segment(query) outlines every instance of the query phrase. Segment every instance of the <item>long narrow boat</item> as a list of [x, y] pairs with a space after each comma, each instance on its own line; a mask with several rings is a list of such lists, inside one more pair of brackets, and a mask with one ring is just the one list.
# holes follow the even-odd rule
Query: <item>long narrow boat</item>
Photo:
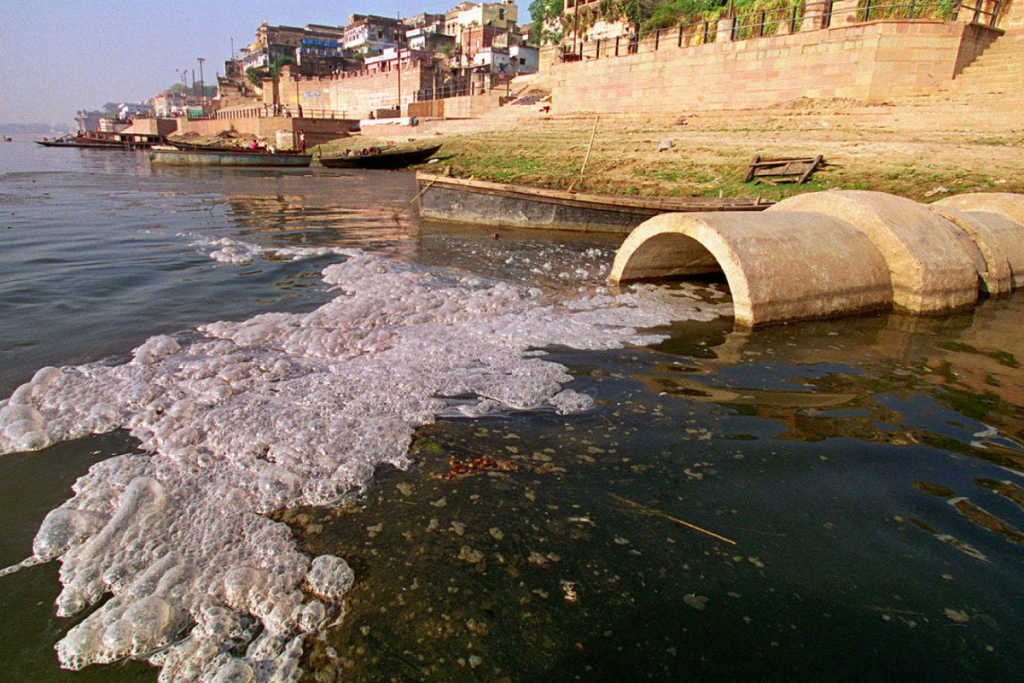
[[34, 140], [37, 144], [48, 147], [69, 147], [118, 150], [132, 150], [149, 148], [162, 142], [160, 136], [144, 134], [130, 134], [94, 131], [51, 140]]
[[270, 153], [263, 150], [227, 150], [199, 149], [189, 150], [167, 149], [153, 149], [149, 154], [151, 163], [164, 165], [187, 166], [259, 167], [290, 167], [294, 168], [309, 167], [312, 157], [307, 154], [284, 152]]
[[80, 136], [56, 140], [34, 140], [37, 144], [48, 147], [68, 147], [98, 149], [123, 150], [136, 148], [139, 146], [121, 142], [90, 139]]
[[625, 234], [647, 219], [663, 213], [726, 211], [762, 211], [774, 203], [759, 199], [735, 198], [658, 198], [578, 193], [527, 186], [480, 181], [417, 173], [420, 216], [429, 220], [500, 227], [620, 233]]
[[443, 146], [439, 144], [430, 147], [412, 150], [403, 150], [389, 151], [385, 149], [378, 152], [364, 154], [357, 152], [347, 156], [323, 157], [317, 160], [326, 168], [348, 168], [389, 169], [394, 170], [425, 161], [435, 154]]

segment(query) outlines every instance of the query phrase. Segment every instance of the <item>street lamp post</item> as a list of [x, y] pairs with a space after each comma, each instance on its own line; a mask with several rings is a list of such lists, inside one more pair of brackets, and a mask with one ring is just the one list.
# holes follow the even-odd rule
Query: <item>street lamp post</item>
[[205, 92], [205, 87], [203, 75], [203, 64], [206, 60], [200, 57], [201, 58], [197, 58], [199, 64], [200, 72], [200, 83], [202, 102], [203, 107], [205, 116], [206, 97]]

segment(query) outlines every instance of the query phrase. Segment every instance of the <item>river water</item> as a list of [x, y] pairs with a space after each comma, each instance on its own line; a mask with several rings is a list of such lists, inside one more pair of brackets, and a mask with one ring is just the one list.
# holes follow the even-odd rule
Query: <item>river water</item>
[[893, 680], [1020, 680], [1024, 555], [1024, 340], [1021, 296], [986, 302], [969, 314], [932, 320], [880, 315], [743, 332], [733, 330], [722, 283], [618, 293], [603, 287], [616, 240], [419, 225], [407, 204], [416, 192], [410, 175], [398, 173], [151, 169], [143, 154], [42, 148], [19, 141], [0, 148], [0, 398], [11, 397], [0, 449], [0, 566], [14, 565], [36, 553], [57, 559], [0, 577], [0, 655], [6, 680], [73, 681], [157, 680], [147, 657], [180, 679], [437, 680]]

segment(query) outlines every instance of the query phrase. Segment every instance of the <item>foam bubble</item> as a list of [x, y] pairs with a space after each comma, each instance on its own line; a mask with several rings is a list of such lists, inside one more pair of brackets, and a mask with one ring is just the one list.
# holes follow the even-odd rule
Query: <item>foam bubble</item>
[[637, 288], [624, 294], [599, 293], [566, 301], [546, 297], [543, 292], [399, 264], [359, 253], [324, 270], [324, 280], [338, 290], [338, 297], [309, 314], [270, 313], [240, 322], [220, 322], [202, 326], [189, 345], [160, 335], [139, 346], [128, 364], [43, 369], [0, 407], [0, 453], [11, 453], [124, 426], [140, 440], [144, 452], [119, 456], [97, 464], [75, 484], [76, 495], [46, 518], [34, 543], [37, 559], [62, 559], [59, 615], [72, 615], [113, 596], [69, 632], [56, 648], [63, 666], [71, 668], [128, 657], [142, 657], [163, 668], [161, 681], [295, 681], [304, 636], [320, 631], [339, 611], [339, 601], [356, 578], [343, 557], [309, 558], [298, 550], [287, 527], [269, 520], [264, 514], [284, 506], [337, 504], [346, 495], [366, 485], [379, 465], [407, 466], [406, 454], [414, 429], [453, 409], [472, 416], [497, 409], [531, 409], [548, 405], [565, 414], [592, 408], [592, 398], [563, 388], [572, 376], [537, 349], [556, 344], [585, 349], [608, 349], [658, 338], [636, 330], [685, 318], [711, 319], [724, 309], [652, 288]]

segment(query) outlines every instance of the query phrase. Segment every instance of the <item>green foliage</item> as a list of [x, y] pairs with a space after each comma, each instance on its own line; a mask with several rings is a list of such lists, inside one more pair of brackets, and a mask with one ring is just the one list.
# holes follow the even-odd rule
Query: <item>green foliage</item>
[[281, 55], [277, 57], [269, 69], [270, 78], [277, 78], [285, 65], [294, 64], [296, 63], [294, 59], [290, 57]]
[[[642, 33], [705, 21], [717, 21], [728, 13], [728, 0], [670, 0], [657, 5], [650, 16], [642, 25]], [[792, 7], [798, 6], [797, 21], [802, 17], [803, 0], [734, 0], [733, 11], [738, 20], [737, 29], [739, 39], [753, 37], [758, 34], [761, 21], [760, 12], [765, 12], [763, 35], [771, 35], [775, 33], [779, 22], [787, 21], [792, 17]]]
[[269, 70], [265, 67], [248, 67], [245, 71], [246, 79], [255, 87], [262, 87], [263, 80], [271, 77]]
[[564, 16], [564, 0], [532, 0], [529, 5], [529, 11], [532, 22], [529, 37], [530, 44], [538, 46], [549, 42], [560, 42], [562, 30], [551, 30], [550, 25], [555, 24], [560, 26]]
[[287, 56], [278, 56], [269, 67], [250, 67], [245, 70], [246, 79], [255, 87], [261, 87], [264, 80], [269, 78], [276, 79], [285, 65], [291, 64], [295, 64], [295, 60]]
[[[190, 96], [194, 95], [195, 89], [191, 87], [187, 88], [180, 83], [174, 83], [166, 89], [169, 93], [181, 96]], [[217, 85], [203, 85], [203, 95], [209, 98], [214, 97], [217, 93]]]
[[643, 23], [642, 30], [647, 32], [695, 22], [703, 19], [705, 14], [726, 6], [727, 2], [720, 0], [671, 0], [655, 7], [649, 19]]

